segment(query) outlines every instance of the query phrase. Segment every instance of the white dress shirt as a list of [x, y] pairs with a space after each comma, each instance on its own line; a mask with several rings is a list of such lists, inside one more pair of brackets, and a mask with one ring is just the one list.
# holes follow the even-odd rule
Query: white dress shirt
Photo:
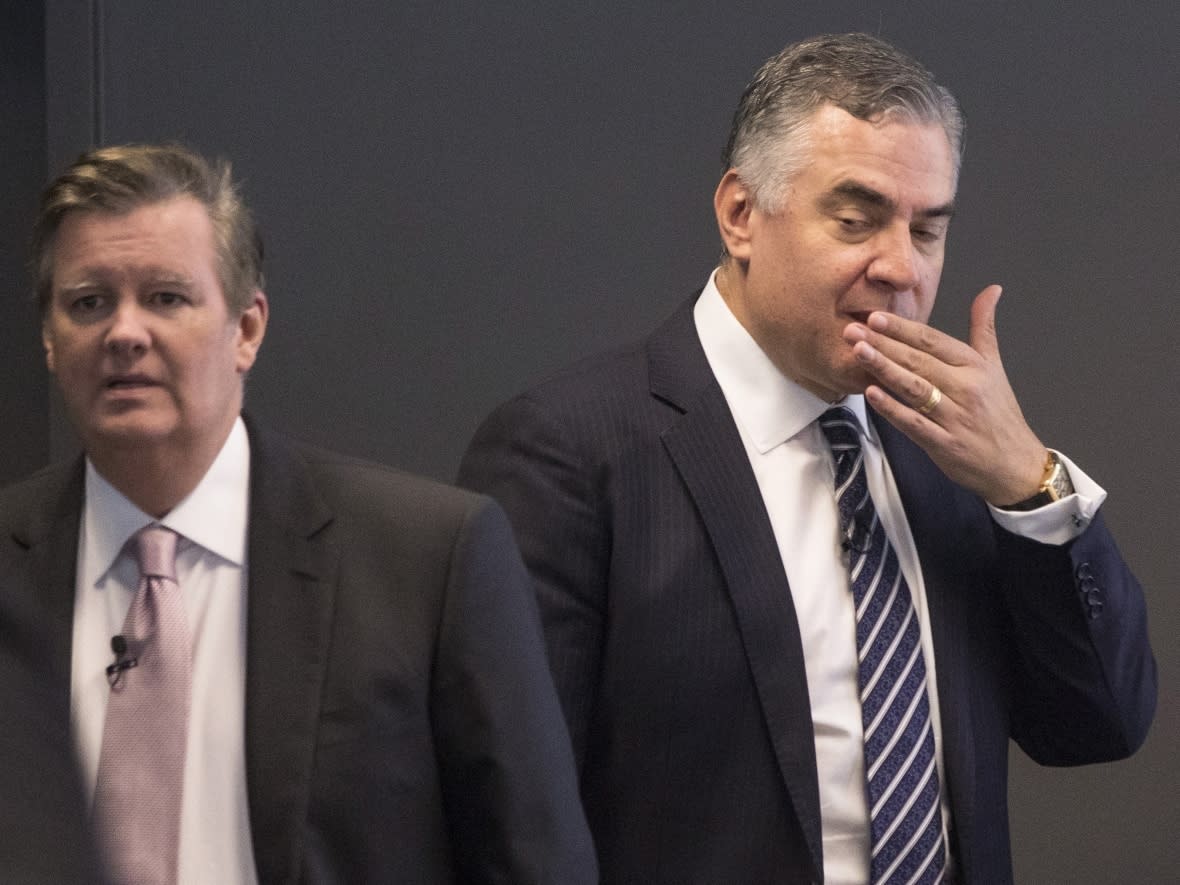
[[157, 522], [179, 533], [176, 563], [178, 580], [184, 599], [193, 648], [192, 701], [185, 771], [180, 843], [179, 885], [254, 885], [257, 881], [251, 845], [246, 788], [244, 730], [246, 614], [246, 542], [249, 483], [249, 441], [239, 417], [212, 466], [195, 489], [160, 521], [142, 512], [87, 464], [78, 551], [72, 662], [72, 719], [89, 797], [94, 795], [109, 689], [105, 669], [114, 660], [109, 639], [121, 632], [139, 576], [134, 555], [123, 549], [128, 539], [146, 525]]
[[[789, 583], [801, 635], [814, 730], [821, 812], [825, 881], [832, 885], [855, 885], [868, 881], [870, 836], [864, 769], [863, 729], [859, 699], [854, 607], [840, 546], [832, 454], [816, 420], [830, 406], [781, 374], [729, 309], [715, 285], [714, 272], [694, 308], [695, 325], [709, 363], [731, 410], [762, 494]], [[865, 464], [870, 492], [912, 594], [921, 634], [939, 773], [944, 782], [936, 669], [924, 583], [914, 543], [895, 483], [860, 395], [844, 399], [861, 424]], [[1027, 514], [992, 510], [994, 517], [1007, 529], [1048, 543], [1060, 543], [1079, 534], [1104, 499], [1105, 492], [1063, 458], [1078, 494]], [[941, 795], [944, 836], [951, 813], [946, 789]]]

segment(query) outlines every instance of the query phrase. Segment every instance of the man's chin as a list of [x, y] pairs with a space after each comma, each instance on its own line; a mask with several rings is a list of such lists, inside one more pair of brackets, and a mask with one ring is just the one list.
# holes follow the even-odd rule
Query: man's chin
[[859, 395], [864, 393], [865, 389], [872, 384], [876, 383], [876, 379], [857, 365], [843, 367], [843, 371], [838, 372], [834, 381], [834, 386], [841, 396]]
[[172, 423], [142, 415], [128, 416], [110, 417], [90, 425], [82, 435], [87, 451], [91, 453], [102, 450], [125, 452], [129, 451], [146, 450], [168, 438], [174, 429]]

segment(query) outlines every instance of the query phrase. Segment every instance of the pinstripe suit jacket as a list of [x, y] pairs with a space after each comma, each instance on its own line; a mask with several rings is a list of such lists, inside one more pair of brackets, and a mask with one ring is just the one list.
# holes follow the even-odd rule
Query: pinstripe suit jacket
[[[648, 339], [629, 349], [590, 360], [498, 408], [477, 432], [460, 469], [460, 483], [497, 497], [509, 513], [538, 593], [553, 673], [574, 740], [583, 796], [606, 883], [797, 883], [823, 880], [820, 817], [812, 722], [797, 620], [772, 530], [736, 426], [700, 347], [689, 302]], [[1153, 713], [1156, 687], [1142, 594], [1099, 516], [1072, 544], [1057, 548], [1029, 542], [997, 528], [983, 502], [946, 479], [921, 450], [883, 421], [876, 421], [917, 545], [927, 591], [941, 705], [944, 762], [953, 816], [951, 845], [965, 882], [995, 885], [1011, 880], [1006, 794], [1009, 737], [1044, 764], [1074, 764], [1125, 756], [1141, 744]]]

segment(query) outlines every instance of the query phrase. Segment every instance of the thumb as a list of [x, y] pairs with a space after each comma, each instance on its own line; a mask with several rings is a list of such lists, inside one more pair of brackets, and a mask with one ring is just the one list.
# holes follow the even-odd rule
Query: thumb
[[999, 361], [999, 348], [995, 322], [996, 308], [1002, 292], [1001, 286], [993, 284], [987, 287], [976, 296], [971, 307], [968, 339], [970, 346], [986, 359]]

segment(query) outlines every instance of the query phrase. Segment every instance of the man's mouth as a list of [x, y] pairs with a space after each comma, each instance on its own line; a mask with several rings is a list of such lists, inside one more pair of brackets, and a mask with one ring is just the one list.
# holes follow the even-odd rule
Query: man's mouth
[[122, 375], [108, 378], [104, 386], [108, 389], [123, 389], [150, 386], [156, 384], [153, 380], [145, 376], [139, 375]]

